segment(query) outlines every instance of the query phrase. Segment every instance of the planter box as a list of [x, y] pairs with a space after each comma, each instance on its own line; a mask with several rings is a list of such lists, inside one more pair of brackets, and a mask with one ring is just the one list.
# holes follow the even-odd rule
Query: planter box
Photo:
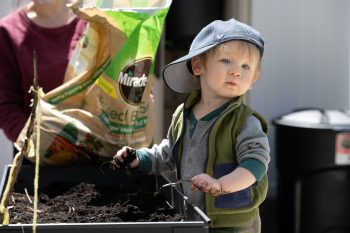
[[[209, 228], [210, 219], [197, 207], [188, 202], [186, 197], [176, 188], [171, 187], [160, 189], [169, 203], [175, 208], [176, 212], [184, 216], [184, 220], [177, 222], [127, 222], [105, 223], [61, 223], [37, 224], [37, 232], [56, 233], [84, 232], [89, 233], [89, 232], [110, 233], [114, 232], [123, 233], [144, 233], [145, 231], [155, 233], [207, 233]], [[138, 174], [128, 175], [122, 172], [117, 172], [109, 170], [102, 173], [98, 166], [80, 166], [78, 167], [41, 167], [39, 173], [39, 192], [50, 185], [55, 182], [72, 182], [78, 184], [82, 182], [94, 184], [99, 186], [118, 187], [124, 192], [137, 192], [141, 190], [150, 190], [157, 191], [164, 184], [169, 182], [165, 176], [161, 176]], [[24, 193], [24, 187], [28, 190], [29, 194], [33, 194], [34, 169], [34, 165], [23, 165], [14, 188], [14, 192]], [[13, 233], [32, 232], [32, 224], [10, 224], [9, 226], [0, 226], [0, 232], [11, 232]], [[1, 196], [6, 185], [8, 175], [10, 170], [10, 166], [6, 166], [0, 185]]]

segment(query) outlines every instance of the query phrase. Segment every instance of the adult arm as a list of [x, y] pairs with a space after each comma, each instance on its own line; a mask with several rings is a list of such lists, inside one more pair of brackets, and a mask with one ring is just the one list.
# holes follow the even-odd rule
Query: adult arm
[[8, 35], [6, 30], [0, 26], [0, 97], [0, 128], [2, 128], [5, 134], [12, 142], [16, 141], [17, 137], [24, 126], [29, 114], [28, 112], [25, 112], [24, 99], [22, 87], [21, 72], [18, 66], [17, 58], [10, 38]]

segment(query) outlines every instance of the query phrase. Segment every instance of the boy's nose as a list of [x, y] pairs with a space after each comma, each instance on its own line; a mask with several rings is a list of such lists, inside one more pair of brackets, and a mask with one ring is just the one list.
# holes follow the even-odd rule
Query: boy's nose
[[229, 74], [232, 76], [239, 77], [241, 76], [241, 74], [238, 69], [232, 68], [229, 70]]

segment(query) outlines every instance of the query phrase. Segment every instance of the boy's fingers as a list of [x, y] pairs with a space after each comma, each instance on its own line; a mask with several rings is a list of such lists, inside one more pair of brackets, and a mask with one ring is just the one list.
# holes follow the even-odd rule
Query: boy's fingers
[[112, 169], [115, 170], [117, 169], [115, 168], [119, 168], [119, 167], [116, 161], [118, 159], [115, 157], [113, 157], [113, 159], [111, 163], [112, 165]]
[[192, 190], [195, 191], [200, 191], [208, 193], [214, 196], [216, 196], [220, 195], [221, 191], [221, 186], [217, 183], [216, 183], [214, 179], [210, 179], [209, 177], [205, 176], [199, 176], [201, 177], [196, 177], [193, 179], [192, 180]]
[[136, 154], [136, 150], [135, 150], [130, 147], [124, 146], [123, 148], [119, 150], [113, 158], [112, 161], [113, 166], [115, 166], [115, 168], [133, 168], [137, 166], [138, 164], [138, 162]]
[[123, 153], [120, 151], [118, 151], [116, 155], [113, 158], [112, 163], [115, 167], [120, 168], [122, 166], [123, 162]]
[[191, 188], [191, 190], [194, 191], [198, 191], [198, 190], [192, 183]]

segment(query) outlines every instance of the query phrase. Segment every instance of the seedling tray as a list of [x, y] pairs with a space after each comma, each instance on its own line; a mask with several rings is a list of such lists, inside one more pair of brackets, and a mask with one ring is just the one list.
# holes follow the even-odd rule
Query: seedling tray
[[[178, 213], [183, 215], [183, 220], [174, 222], [138, 222], [80, 223], [37, 223], [37, 232], [56, 233], [84, 232], [88, 232], [110, 233], [114, 232], [123, 233], [144, 233], [145, 231], [155, 233], [205, 233], [209, 231], [210, 219], [197, 207], [188, 202], [187, 198], [175, 187], [169, 187], [160, 189], [167, 201]], [[119, 189], [122, 192], [137, 192], [150, 191], [156, 193], [162, 185], [170, 182], [164, 175], [126, 174], [125, 172], [108, 170], [101, 171], [100, 167], [96, 166], [80, 166], [78, 167], [40, 167], [39, 178], [39, 192], [54, 183], [60, 182], [74, 183], [79, 184], [83, 182], [97, 185], [103, 187], [111, 187]], [[34, 169], [34, 165], [23, 165], [19, 174], [13, 192], [24, 193], [25, 188], [30, 195], [33, 193]], [[0, 226], [0, 232], [16, 232], [20, 233], [25, 232], [32, 232], [32, 224], [10, 224]], [[4, 170], [0, 185], [1, 196], [6, 186], [8, 176], [11, 166], [7, 165]]]

